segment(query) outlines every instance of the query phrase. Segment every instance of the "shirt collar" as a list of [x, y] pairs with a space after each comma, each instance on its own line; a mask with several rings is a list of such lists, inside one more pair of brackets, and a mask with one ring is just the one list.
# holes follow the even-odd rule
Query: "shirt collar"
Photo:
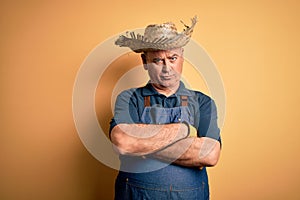
[[[146, 86], [142, 88], [142, 96], [146, 96], [157, 95], [159, 94], [154, 88], [150, 82], [148, 82]], [[176, 95], [174, 96], [181, 96], [183, 95], [188, 96], [192, 96], [192, 95], [191, 91], [187, 89], [182, 81], [180, 81], [180, 84], [178, 90], [175, 92], [176, 93], [170, 96]]]

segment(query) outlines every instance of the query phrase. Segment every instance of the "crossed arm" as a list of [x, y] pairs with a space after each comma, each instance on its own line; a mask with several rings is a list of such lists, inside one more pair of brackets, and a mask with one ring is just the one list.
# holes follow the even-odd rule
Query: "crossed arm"
[[187, 125], [182, 123], [174, 123], [172, 124], [157, 125], [155, 124], [119, 124], [114, 127], [111, 132], [111, 139], [115, 149], [118, 153], [123, 155], [144, 156], [151, 156], [155, 158], [185, 166], [192, 167], [213, 166], [217, 164], [220, 154], [220, 143], [216, 140], [206, 137], [196, 138], [198, 137], [189, 137], [189, 129]]

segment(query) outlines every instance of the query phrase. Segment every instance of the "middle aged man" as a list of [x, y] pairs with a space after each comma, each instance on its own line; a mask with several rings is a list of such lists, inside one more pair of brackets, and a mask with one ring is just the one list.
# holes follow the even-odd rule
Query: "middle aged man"
[[119, 94], [116, 102], [114, 116], [111, 122], [110, 135], [116, 151], [120, 154], [121, 166], [115, 185], [115, 199], [196, 199], [205, 200], [209, 199], [209, 191], [206, 167], [216, 165], [220, 155], [220, 131], [217, 124], [217, 113], [214, 101], [206, 95], [200, 92], [187, 89], [181, 81], [181, 77], [184, 59], [183, 55], [184, 51], [183, 46], [187, 44], [197, 21], [193, 17], [191, 26], [186, 28], [183, 32], [178, 33], [173, 23], [156, 24], [147, 26], [143, 36], [130, 32], [131, 37], [122, 36], [116, 41], [116, 45], [128, 47], [141, 55], [144, 67], [148, 72], [150, 80], [144, 87], [128, 89]]

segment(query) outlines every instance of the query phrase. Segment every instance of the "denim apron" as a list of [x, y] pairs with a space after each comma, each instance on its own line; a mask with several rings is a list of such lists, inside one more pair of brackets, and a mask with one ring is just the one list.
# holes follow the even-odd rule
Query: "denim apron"
[[[179, 199], [188, 200], [208, 200], [209, 198], [208, 178], [207, 177], [206, 168], [201, 169], [181, 166], [173, 164], [165, 163], [155, 159], [138, 157], [125, 156], [121, 156], [121, 169], [118, 175], [115, 186], [115, 200], [142, 200], [146, 199], [153, 200]], [[184, 121], [194, 125], [194, 118], [188, 107], [187, 96], [180, 96], [181, 105], [177, 107], [167, 108], [150, 105], [150, 96], [144, 98], [145, 106], [141, 118], [142, 123], [149, 124], [159, 124], [176, 123]]]

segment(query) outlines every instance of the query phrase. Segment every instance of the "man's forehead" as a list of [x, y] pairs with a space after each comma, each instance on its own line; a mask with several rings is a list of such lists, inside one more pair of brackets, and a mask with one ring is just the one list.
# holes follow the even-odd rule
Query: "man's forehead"
[[158, 56], [165, 55], [170, 56], [175, 54], [176, 55], [181, 55], [183, 51], [183, 49], [181, 48], [175, 48], [177, 49], [166, 50], [162, 50], [148, 51], [144, 53], [150, 56]]

